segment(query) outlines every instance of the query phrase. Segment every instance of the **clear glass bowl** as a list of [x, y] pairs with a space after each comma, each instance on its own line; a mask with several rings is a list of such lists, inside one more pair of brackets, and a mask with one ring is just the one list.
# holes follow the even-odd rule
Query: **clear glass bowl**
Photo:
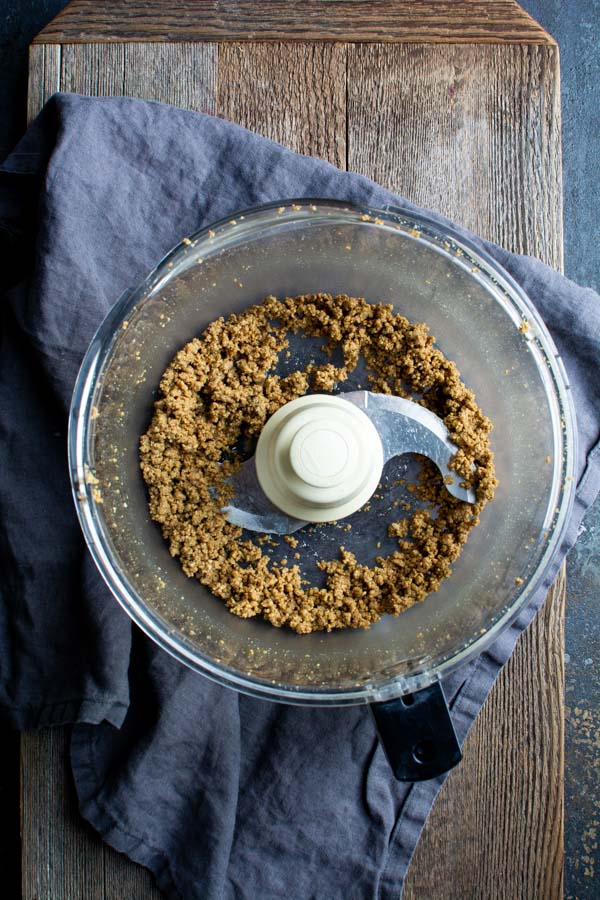
[[[382, 700], [423, 688], [483, 650], [510, 623], [540, 583], [561, 540], [573, 500], [574, 418], [564, 371], [553, 342], [529, 299], [504, 270], [463, 238], [423, 216], [400, 209], [380, 211], [327, 200], [297, 200], [248, 211], [189, 236], [162, 260], [146, 281], [116, 303], [94, 337], [81, 368], [72, 403], [69, 440], [70, 472], [80, 520], [91, 552], [111, 591], [134, 621], [163, 648], [185, 664], [219, 682], [245, 692], [288, 702], [341, 705]], [[299, 635], [257, 619], [239, 620], [197, 581], [185, 577], [150, 516], [138, 460], [138, 438], [147, 428], [160, 376], [176, 351], [217, 317], [238, 311], [272, 294], [279, 296], [328, 291], [390, 303], [410, 320], [427, 323], [444, 353], [455, 362], [495, 427], [492, 436], [500, 485], [449, 577], [438, 592], [398, 617], [386, 616], [370, 629]]]

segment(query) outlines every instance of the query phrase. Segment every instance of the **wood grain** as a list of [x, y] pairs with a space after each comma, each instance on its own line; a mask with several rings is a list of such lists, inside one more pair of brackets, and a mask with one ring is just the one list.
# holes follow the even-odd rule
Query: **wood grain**
[[[562, 260], [560, 134], [557, 51], [551, 46], [425, 46], [322, 43], [222, 43], [217, 48], [191, 44], [165, 44], [158, 43], [92, 44], [39, 45], [32, 49], [29, 109], [31, 115], [56, 87], [56, 71], [60, 74], [60, 89], [94, 94], [125, 93], [213, 110], [302, 152], [315, 154], [374, 178], [420, 204], [437, 209], [516, 251], [534, 253], [559, 268]], [[562, 636], [564, 605], [564, 577], [551, 593], [542, 613], [524, 636], [490, 696], [466, 744], [464, 761], [448, 780], [431, 815], [409, 871], [405, 894], [409, 900], [484, 899], [554, 900], [562, 894]], [[60, 796], [66, 768], [56, 731], [23, 737], [23, 844], [34, 865], [24, 860], [26, 898], [68, 897], [64, 884], [74, 886], [73, 859], [87, 858], [82, 884], [101, 883], [107, 900], [158, 897], [147, 873], [105, 847], [101, 865], [88, 828], [75, 835], [58, 818], [73, 814], [73, 800]], [[182, 88], [181, 78], [192, 69], [193, 86]]]
[[104, 845], [104, 880], [105, 900], [160, 900], [164, 896], [156, 885], [154, 877], [150, 871], [140, 865], [131, 862], [128, 857], [115, 851], [107, 845]]
[[217, 45], [186, 42], [175, 45], [166, 43], [162, 44], [130, 43], [125, 45], [123, 93], [127, 96], [169, 103], [190, 110], [214, 114], [216, 109]]
[[29, 49], [29, 68], [27, 114], [27, 124], [29, 125], [41, 109], [47, 99], [60, 89], [61, 81], [61, 45], [31, 45]]
[[181, 0], [176, 4], [153, 0], [74, 0], [34, 39], [37, 43], [159, 41], [242, 41], [283, 40], [452, 42], [457, 43], [554, 43], [553, 39], [513, 0], [368, 0], [239, 0]]
[[217, 62], [217, 46], [191, 43], [161, 44], [132, 43], [128, 44], [66, 44], [61, 47], [60, 90], [95, 96], [127, 96], [168, 103], [190, 110], [215, 113]]
[[232, 43], [219, 45], [218, 80], [218, 109], [220, 115], [285, 145], [298, 152], [321, 157], [342, 168], [346, 168], [346, 45], [324, 43], [316, 44], [240, 44]]
[[[562, 268], [562, 199], [558, 57], [555, 48], [352, 45], [348, 52], [348, 168], [372, 178], [419, 204], [439, 211], [514, 251], [534, 254], [557, 268]], [[445, 900], [491, 898], [502, 900], [555, 900], [562, 896], [563, 796], [563, 664], [565, 588], [563, 571], [541, 613], [522, 638], [489, 697], [467, 741], [462, 765], [450, 776], [432, 812], [410, 868], [403, 896], [409, 900]]]
[[562, 191], [558, 49], [551, 47], [487, 47], [359, 45], [348, 47], [348, 168], [368, 176], [417, 203], [437, 211], [513, 251], [538, 256], [557, 268], [562, 268]]
[[452, 772], [441, 791], [420, 839], [405, 884], [403, 900], [478, 900], [485, 897], [500, 900], [560, 900], [563, 895], [563, 819], [564, 719], [561, 701], [564, 691], [564, 567], [537, 618], [519, 640], [517, 648], [495, 685], [464, 746], [464, 762]]
[[44, 730], [38, 733], [23, 733], [21, 740], [21, 809], [23, 842], [22, 871], [23, 897], [27, 900], [72, 900], [79, 897], [88, 900], [105, 900], [103, 869], [103, 846], [99, 837], [80, 819], [69, 763], [68, 750], [69, 730], [61, 728]]
[[78, 803], [70, 769], [69, 752], [70, 728], [55, 728], [37, 732], [24, 732], [21, 737], [21, 826], [23, 838], [22, 871], [22, 900], [160, 900], [161, 895], [150, 872], [104, 844], [97, 833], [82, 820], [78, 812]]

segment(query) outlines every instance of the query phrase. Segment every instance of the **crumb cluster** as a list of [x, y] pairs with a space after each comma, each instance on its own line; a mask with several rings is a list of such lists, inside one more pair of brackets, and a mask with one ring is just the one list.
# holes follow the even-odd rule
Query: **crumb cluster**
[[[489, 439], [491, 424], [477, 405], [473, 393], [462, 383], [457, 367], [439, 351], [426, 325], [412, 323], [388, 306], [345, 295], [313, 294], [279, 300], [271, 296], [245, 312], [217, 320], [177, 353], [163, 375], [151, 423], [140, 442], [141, 469], [148, 488], [150, 515], [159, 524], [173, 556], [178, 558], [186, 575], [196, 578], [226, 603], [230, 611], [241, 617], [262, 616], [277, 628], [286, 625], [300, 633], [348, 627], [367, 627], [386, 613], [396, 615], [425, 598], [447, 577], [483, 507], [492, 499], [496, 483]], [[347, 379], [362, 355], [370, 371], [369, 390], [413, 398], [443, 419], [458, 450], [450, 465], [460, 480], [475, 490], [476, 502], [468, 505], [449, 494], [436, 467], [425, 459], [413, 494], [428, 505], [389, 525], [388, 535], [397, 538], [397, 549], [387, 557], [377, 557], [373, 567], [360, 564], [352, 553], [340, 546], [338, 559], [321, 560], [316, 564], [326, 575], [325, 587], [311, 586], [294, 560], [298, 553], [276, 563], [262, 549], [263, 542], [245, 539], [241, 529], [227, 522], [221, 510], [230, 493], [225, 480], [243, 462], [243, 449], [257, 438], [267, 419], [284, 404], [310, 391], [328, 392]], [[342, 366], [311, 364], [282, 378], [272, 372], [282, 352], [287, 350], [289, 332], [324, 337], [329, 354], [339, 346], [343, 360]], [[286, 538], [292, 550], [296, 539]]]

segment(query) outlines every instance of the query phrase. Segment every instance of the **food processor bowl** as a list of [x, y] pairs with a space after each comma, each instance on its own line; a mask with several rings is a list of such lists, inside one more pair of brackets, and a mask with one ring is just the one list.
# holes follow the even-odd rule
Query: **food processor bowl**
[[[70, 471], [79, 517], [91, 552], [108, 586], [128, 614], [151, 638], [180, 661], [216, 681], [249, 694], [291, 703], [336, 705], [381, 702], [423, 690], [486, 648], [511, 621], [539, 586], [560, 543], [573, 501], [574, 419], [570, 392], [559, 354], [529, 298], [499, 265], [465, 238], [428, 217], [400, 208], [377, 210], [330, 200], [287, 200], [243, 212], [190, 235], [169, 253], [137, 288], [125, 293], [111, 310], [92, 341], [81, 368], [72, 400], [69, 441]], [[385, 616], [369, 629], [300, 635], [257, 619], [239, 619], [195, 579], [187, 579], [149, 514], [146, 491], [139, 468], [139, 438], [148, 428], [160, 378], [175, 353], [216, 318], [242, 310], [271, 294], [280, 297], [319, 292], [342, 293], [388, 304], [412, 321], [426, 323], [444, 354], [457, 365], [463, 379], [494, 426], [491, 436], [499, 487], [441, 589], [397, 617]]]

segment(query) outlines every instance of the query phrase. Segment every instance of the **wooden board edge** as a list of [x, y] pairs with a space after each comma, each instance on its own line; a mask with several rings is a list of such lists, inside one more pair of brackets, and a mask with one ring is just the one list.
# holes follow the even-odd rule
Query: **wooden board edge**
[[514, 0], [503, 0], [496, 4], [473, 0], [457, 0], [449, 5], [423, 1], [416, 12], [414, 4], [404, 0], [360, 2], [324, 2], [320, 0], [292, 0], [265, 5], [253, 0], [232, 3], [230, 7], [207, 0], [183, 0], [175, 7], [160, 0], [99, 0], [73, 0], [35, 37], [33, 43], [90, 43], [182, 41], [318, 41], [367, 42], [556, 44], [555, 40]]

